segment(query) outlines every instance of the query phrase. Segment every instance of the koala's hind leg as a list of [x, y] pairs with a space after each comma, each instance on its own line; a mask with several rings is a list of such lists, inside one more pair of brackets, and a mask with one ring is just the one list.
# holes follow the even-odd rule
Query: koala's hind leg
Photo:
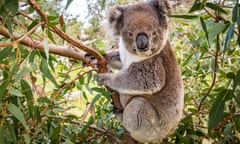
[[124, 110], [123, 115], [123, 123], [124, 127], [128, 130], [133, 138], [139, 141], [144, 142], [155, 140], [158, 134], [155, 132], [156, 124], [159, 120], [159, 116], [158, 113], [152, 105], [145, 99], [141, 97], [134, 97], [127, 105]]

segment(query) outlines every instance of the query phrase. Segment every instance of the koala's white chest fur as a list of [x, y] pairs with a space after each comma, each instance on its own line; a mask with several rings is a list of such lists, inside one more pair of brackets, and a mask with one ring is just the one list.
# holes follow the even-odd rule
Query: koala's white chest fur
[[119, 47], [119, 51], [120, 57], [123, 67], [123, 69], [128, 68], [131, 64], [135, 62], [139, 62], [147, 58], [148, 57], [141, 57], [130, 53], [125, 47], [124, 41], [123, 40], [121, 36], [120, 38]]

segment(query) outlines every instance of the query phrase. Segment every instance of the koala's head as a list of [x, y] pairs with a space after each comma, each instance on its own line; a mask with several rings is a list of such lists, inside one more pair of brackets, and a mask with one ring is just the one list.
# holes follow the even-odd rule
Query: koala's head
[[125, 48], [131, 53], [135, 55], [147, 57], [154, 55], [160, 52], [165, 45], [167, 40], [168, 34], [169, 25], [168, 21], [169, 21], [167, 16], [169, 12], [170, 7], [167, 0], [152, 0], [152, 1], [135, 4], [131, 5], [121, 6], [116, 6], [109, 9], [108, 20], [109, 25], [113, 32], [115, 36], [120, 36]]

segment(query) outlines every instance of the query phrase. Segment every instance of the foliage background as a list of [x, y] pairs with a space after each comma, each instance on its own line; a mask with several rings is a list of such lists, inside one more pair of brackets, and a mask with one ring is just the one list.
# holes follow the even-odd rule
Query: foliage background
[[[79, 52], [73, 45], [60, 37], [52, 28], [56, 26], [69, 35], [101, 53], [106, 49], [115, 45], [115, 40], [106, 35], [106, 28], [103, 24], [104, 16], [104, 11], [107, 5], [126, 4], [135, 1], [115, 0], [106, 0], [88, 1], [88, 21], [77, 21], [77, 17], [66, 16], [62, 7], [62, 1], [55, 1], [45, 0], [37, 1], [43, 11], [47, 13], [48, 22], [43, 24], [44, 20], [27, 0], [0, 0], [0, 102], [0, 143], [102, 143], [125, 143], [123, 135], [124, 130], [121, 124], [115, 119], [111, 102], [111, 93], [104, 88], [97, 85], [93, 75], [96, 71], [96, 67], [91, 67], [79, 60], [71, 57], [55, 55], [51, 53], [51, 44], [64, 46]], [[185, 86], [185, 117], [181, 122], [177, 130], [163, 141], [166, 143], [240, 143], [240, 52], [239, 48], [240, 42], [240, 6], [238, 0], [219, 0], [215, 1], [195, 0], [190, 3], [182, 3], [172, 13], [172, 24], [170, 38], [180, 65]], [[43, 43], [43, 49], [39, 51], [35, 42], [29, 47], [22, 43], [22, 39], [27, 37]], [[68, 0], [64, 6], [66, 10], [73, 0]], [[9, 31], [9, 37], [3, 34], [3, 27]], [[16, 32], [20, 37], [13, 37]]]

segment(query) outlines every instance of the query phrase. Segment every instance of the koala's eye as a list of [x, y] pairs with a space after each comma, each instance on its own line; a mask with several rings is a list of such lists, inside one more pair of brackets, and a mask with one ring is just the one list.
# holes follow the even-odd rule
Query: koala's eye
[[133, 38], [133, 33], [130, 31], [128, 31], [128, 36], [129, 38]]

